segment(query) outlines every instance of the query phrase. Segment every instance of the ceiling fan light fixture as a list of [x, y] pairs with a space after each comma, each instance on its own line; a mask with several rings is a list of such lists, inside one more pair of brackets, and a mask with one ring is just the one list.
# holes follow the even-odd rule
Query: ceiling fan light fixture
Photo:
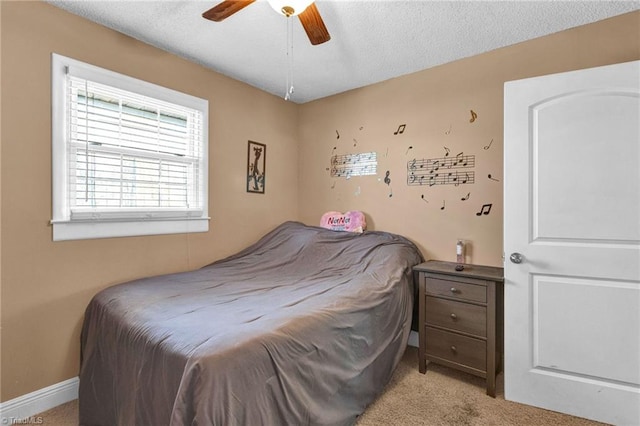
[[295, 16], [303, 12], [314, 0], [268, 0], [268, 2], [274, 10], [278, 13], [283, 15], [287, 17]]

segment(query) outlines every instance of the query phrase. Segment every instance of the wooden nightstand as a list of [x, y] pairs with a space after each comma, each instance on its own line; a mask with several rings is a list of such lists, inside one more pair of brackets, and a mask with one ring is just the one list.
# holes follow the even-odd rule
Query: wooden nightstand
[[503, 268], [465, 264], [462, 271], [455, 271], [456, 263], [439, 261], [429, 261], [413, 267], [418, 275], [419, 297], [419, 372], [426, 373], [427, 360], [486, 378], [488, 395], [495, 397], [496, 377], [499, 371], [503, 349]]

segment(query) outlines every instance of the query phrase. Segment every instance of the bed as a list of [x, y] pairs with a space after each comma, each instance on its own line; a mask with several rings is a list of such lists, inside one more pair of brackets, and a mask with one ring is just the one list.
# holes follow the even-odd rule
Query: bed
[[82, 330], [79, 399], [80, 425], [345, 425], [354, 423], [389, 380], [406, 347], [412, 319], [413, 293], [412, 267], [423, 260], [419, 251], [407, 238], [380, 231], [360, 233], [339, 232], [287, 221], [241, 252], [194, 271], [146, 278], [112, 286], [96, 294], [87, 307]]

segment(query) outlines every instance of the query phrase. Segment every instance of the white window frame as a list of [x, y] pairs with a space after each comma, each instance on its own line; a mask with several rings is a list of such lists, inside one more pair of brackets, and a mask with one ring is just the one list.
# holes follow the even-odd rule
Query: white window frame
[[[54, 53], [52, 57], [52, 215], [53, 241], [167, 234], [201, 232], [207, 232], [209, 228], [208, 203], [208, 101], [163, 87], [65, 57]], [[68, 113], [67, 98], [67, 72], [78, 77], [163, 101], [199, 110], [202, 114], [202, 157], [198, 187], [203, 206], [195, 211], [184, 209], [177, 212], [168, 212], [140, 209], [134, 211], [123, 209], [113, 214], [84, 214], [72, 218], [69, 197]]]

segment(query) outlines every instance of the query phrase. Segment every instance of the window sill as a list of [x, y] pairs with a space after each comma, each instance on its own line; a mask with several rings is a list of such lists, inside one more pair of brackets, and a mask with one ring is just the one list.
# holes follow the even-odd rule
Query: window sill
[[187, 233], [207, 232], [209, 228], [209, 218], [194, 218], [196, 219], [158, 220], [129, 220], [107, 221], [52, 221], [53, 229], [53, 241], [59, 241], [121, 237]]

